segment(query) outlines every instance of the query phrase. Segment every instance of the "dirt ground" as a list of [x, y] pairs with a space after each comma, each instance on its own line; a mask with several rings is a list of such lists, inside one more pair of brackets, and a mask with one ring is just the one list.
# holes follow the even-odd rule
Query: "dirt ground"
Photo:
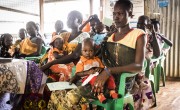
[[166, 81], [166, 86], [164, 87], [160, 87], [160, 90], [157, 94], [156, 92], [157, 102], [157, 107], [155, 107], [149, 110], [180, 110], [180, 81]]

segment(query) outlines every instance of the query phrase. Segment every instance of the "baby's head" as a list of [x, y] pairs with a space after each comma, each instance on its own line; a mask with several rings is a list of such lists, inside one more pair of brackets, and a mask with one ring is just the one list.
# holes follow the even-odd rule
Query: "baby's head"
[[9, 48], [12, 44], [13, 38], [11, 34], [6, 33], [6, 34], [1, 35], [0, 42], [1, 40], [1, 44], [4, 48], [5, 47]]
[[90, 59], [94, 57], [94, 43], [93, 39], [89, 38], [87, 38], [83, 40], [82, 45], [82, 52], [81, 50], [82, 56], [83, 56], [88, 59]]
[[95, 26], [96, 32], [96, 33], [100, 33], [103, 32], [104, 28], [104, 24], [102, 22], [98, 22], [98, 24], [97, 22]]
[[58, 35], [57, 35], [53, 37], [51, 42], [50, 45], [54, 47], [52, 48], [56, 48], [60, 50], [63, 50], [63, 46], [64, 42], [63, 38]]

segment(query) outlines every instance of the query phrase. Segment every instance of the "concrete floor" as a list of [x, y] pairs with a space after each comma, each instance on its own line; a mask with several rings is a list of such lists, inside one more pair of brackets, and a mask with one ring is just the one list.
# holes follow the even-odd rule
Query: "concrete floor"
[[157, 107], [150, 109], [151, 110], [180, 110], [180, 81], [166, 81], [166, 86], [164, 87], [160, 87], [160, 90], [157, 94], [156, 92], [157, 102]]

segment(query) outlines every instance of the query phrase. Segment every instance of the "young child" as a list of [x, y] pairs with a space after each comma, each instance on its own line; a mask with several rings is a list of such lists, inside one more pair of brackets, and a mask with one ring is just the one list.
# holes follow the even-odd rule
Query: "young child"
[[[104, 68], [104, 67], [100, 59], [99, 58], [94, 56], [94, 43], [92, 39], [90, 38], [86, 38], [82, 43], [82, 56], [81, 56], [79, 61], [76, 66], [76, 75], [80, 77], [81, 77], [83, 84], [82, 82], [82, 86], [84, 86], [89, 83], [92, 86], [94, 86], [94, 83], [96, 79], [96, 77]], [[118, 94], [115, 91], [116, 86], [114, 80], [113, 76], [110, 76], [107, 82], [107, 87], [110, 91], [110, 96], [113, 98], [118, 98]], [[98, 98], [101, 103], [105, 103], [106, 101], [106, 99], [103, 93], [101, 93], [97, 95]]]
[[[50, 67], [50, 68], [53, 73], [48, 77], [52, 80], [50, 81], [68, 81], [70, 79], [72, 68], [75, 65], [72, 63], [68, 63], [70, 64], [57, 64]], [[48, 62], [50, 62], [56, 59], [59, 59], [65, 56], [66, 54], [67, 56], [67, 52], [65, 50], [64, 42], [62, 38], [58, 35], [57, 35], [55, 36], [54, 36], [50, 44], [52, 46], [50, 50], [49, 49], [48, 58]]]
[[95, 41], [96, 46], [99, 46], [104, 39], [104, 38], [106, 35], [107, 34], [103, 32], [104, 28], [104, 24], [101, 22], [100, 22], [96, 24], [95, 27], [96, 34], [93, 36], [93, 40]]
[[13, 39], [11, 34], [7, 33], [3, 34], [2, 33], [0, 40], [0, 45], [1, 43], [0, 48], [0, 57], [9, 58], [11, 58], [11, 56], [9, 52], [8, 51], [10, 48], [12, 44]]

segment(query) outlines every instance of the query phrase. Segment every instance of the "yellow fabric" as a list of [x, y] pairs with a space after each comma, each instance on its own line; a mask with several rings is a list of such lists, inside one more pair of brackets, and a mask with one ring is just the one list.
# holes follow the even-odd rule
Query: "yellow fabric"
[[[65, 47], [67, 47], [67, 48], [63, 50], [68, 51], [68, 44], [68, 40], [71, 34], [71, 32], [63, 32], [65, 33], [62, 33], [59, 35], [63, 38]], [[68, 53], [69, 53], [70, 52], [68, 52]]]
[[20, 47], [21, 40], [16, 40], [15, 44], [14, 44], [9, 48], [8, 52], [9, 52], [11, 56], [13, 56], [15, 52], [15, 49], [19, 49]]
[[83, 32], [76, 37], [76, 38], [69, 42], [68, 41], [69, 38], [71, 34], [71, 32], [63, 32], [65, 33], [61, 33], [60, 36], [64, 39], [64, 43], [66, 48], [66, 52], [67, 50], [69, 55], [70, 54], [74, 51], [78, 44], [78, 43], [82, 43], [82, 42], [85, 38], [89, 38], [90, 36], [87, 32]]
[[114, 34], [113, 34], [109, 37], [107, 41], [110, 42], [114, 42], [119, 43], [131, 48], [135, 49], [136, 47], [136, 42], [138, 38], [145, 34], [146, 33], [142, 30], [140, 29], [133, 29], [125, 35], [124, 38], [118, 41], [114, 41], [113, 38], [114, 38]]
[[22, 54], [29, 55], [33, 53], [37, 52], [37, 44], [30, 42], [32, 41], [28, 38], [25, 38], [20, 44], [20, 53]]

